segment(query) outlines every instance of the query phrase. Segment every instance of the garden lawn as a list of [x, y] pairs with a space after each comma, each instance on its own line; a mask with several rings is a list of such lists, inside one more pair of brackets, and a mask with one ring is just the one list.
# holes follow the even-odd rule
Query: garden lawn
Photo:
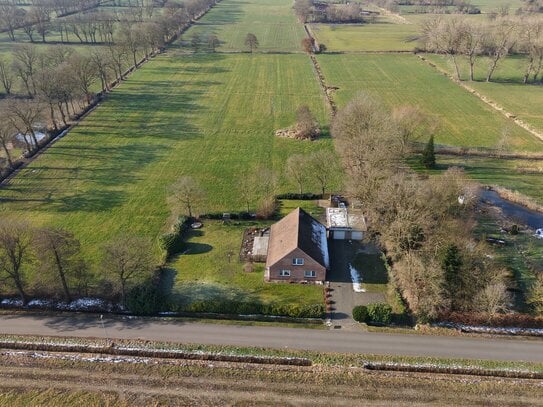
[[[190, 55], [171, 49], [167, 54], [159, 56], [134, 74], [76, 128], [25, 169], [7, 187], [0, 189], [0, 216], [13, 216], [25, 219], [35, 225], [55, 225], [71, 230], [81, 241], [88, 259], [98, 261], [100, 245], [119, 234], [139, 234], [153, 239], [165, 229], [171, 211], [166, 202], [168, 187], [184, 174], [194, 177], [206, 191], [206, 204], [196, 208], [197, 212], [242, 210], [244, 205], [238, 194], [238, 181], [258, 166], [268, 166], [280, 173], [290, 154], [333, 148], [329, 137], [315, 142], [305, 142], [274, 137], [274, 130], [293, 124], [297, 107], [307, 103], [322, 122], [327, 116], [322, 94], [314, 75], [310, 60], [304, 55], [234, 55], [204, 54]], [[284, 182], [280, 186], [280, 192], [289, 192]]]
[[406, 105], [416, 106], [435, 118], [439, 126], [436, 143], [446, 145], [473, 147], [495, 147], [499, 142], [505, 128], [509, 133], [506, 149], [522, 151], [543, 151], [543, 143], [525, 130], [517, 126], [473, 95], [460, 87], [413, 55], [393, 55], [354, 54], [350, 55], [319, 55], [318, 59], [329, 86], [340, 87], [334, 96], [340, 108], [346, 104], [361, 91], [381, 100], [390, 108]]
[[[475, 66], [475, 82], [465, 82], [471, 87], [500, 105], [508, 111], [534, 127], [540, 132], [543, 133], [543, 96], [541, 84], [523, 84], [522, 82], [525, 68], [527, 64], [526, 58], [522, 56], [510, 56], [500, 62], [490, 83], [485, 82], [488, 64], [488, 58], [479, 58]], [[450, 58], [438, 55], [428, 54], [424, 56], [441, 68], [453, 74], [454, 68]], [[460, 58], [461, 79], [465, 81], [469, 80], [469, 66], [466, 60]]]
[[245, 43], [245, 38], [248, 33], [255, 34], [260, 44], [256, 51], [293, 52], [302, 52], [301, 42], [305, 35], [303, 27], [298, 21], [292, 9], [292, 0], [259, 0], [251, 2], [236, 0], [224, 0], [215, 6], [212, 12], [208, 13], [183, 35], [183, 44], [188, 47], [194, 34], [198, 34], [205, 44], [210, 33], [217, 36], [221, 42], [218, 51], [247, 51], [248, 49]]
[[243, 272], [243, 263], [238, 259], [244, 230], [252, 226], [259, 227], [269, 226], [271, 222], [232, 221], [228, 225], [220, 221], [206, 221], [202, 229], [191, 232], [184, 246], [184, 253], [170, 261], [169, 268], [176, 270], [175, 282], [172, 289], [174, 303], [186, 304], [194, 301], [211, 300], [234, 300], [244, 302], [254, 302], [305, 305], [319, 304], [323, 302], [323, 287], [316, 285], [288, 284], [268, 283], [264, 282], [264, 264], [255, 263], [255, 271], [249, 273]]
[[416, 47], [417, 43], [416, 37], [420, 28], [414, 24], [397, 24], [390, 22], [383, 21], [374, 23], [362, 24], [311, 24], [311, 29], [318, 42], [326, 45], [329, 52], [385, 51], [411, 51]]

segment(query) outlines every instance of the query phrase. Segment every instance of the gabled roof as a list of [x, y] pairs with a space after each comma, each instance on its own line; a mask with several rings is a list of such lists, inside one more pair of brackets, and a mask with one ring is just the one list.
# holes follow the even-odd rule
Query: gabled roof
[[301, 208], [297, 208], [271, 227], [266, 266], [269, 267], [276, 263], [297, 248], [301, 250], [314, 260], [326, 268], [329, 269], [329, 261], [326, 228]]

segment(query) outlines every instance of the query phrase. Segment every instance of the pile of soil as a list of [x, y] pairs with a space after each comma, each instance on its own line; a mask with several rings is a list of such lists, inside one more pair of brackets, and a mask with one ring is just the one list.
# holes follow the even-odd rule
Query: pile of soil
[[315, 140], [320, 134], [320, 129], [316, 128], [308, 135], [303, 133], [295, 126], [284, 129], [276, 130], [275, 135], [281, 137], [294, 139], [301, 140]]

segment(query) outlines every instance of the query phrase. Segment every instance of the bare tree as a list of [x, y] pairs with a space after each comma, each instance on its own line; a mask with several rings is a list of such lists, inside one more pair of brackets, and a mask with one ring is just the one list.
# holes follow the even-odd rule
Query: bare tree
[[179, 206], [180, 204], [186, 208], [186, 213], [189, 217], [193, 217], [194, 207], [202, 203], [205, 195], [204, 191], [198, 183], [191, 176], [183, 176], [176, 181], [170, 188], [171, 197], [170, 198], [174, 206]]
[[20, 99], [16, 100], [12, 100], [7, 106], [8, 119], [10, 122], [26, 140], [28, 134], [30, 136], [33, 146], [29, 151], [32, 152], [38, 148], [38, 141], [35, 133], [34, 126], [41, 117], [43, 109], [41, 103], [37, 100], [31, 100]]
[[209, 48], [213, 51], [211, 52], [215, 52], [216, 48], [220, 45], [220, 41], [218, 37], [216, 35], [211, 34], [209, 35], [208, 36], [207, 41]]
[[6, 94], [10, 96], [11, 92], [14, 80], [14, 76], [10, 68], [5, 59], [0, 57], [0, 82], [2, 85]]
[[397, 107], [392, 110], [392, 119], [397, 125], [402, 146], [402, 152], [407, 153], [412, 142], [417, 141], [426, 136], [431, 135], [435, 132], [437, 125], [435, 119], [430, 117], [418, 107], [407, 105]]
[[461, 53], [466, 34], [466, 27], [463, 18], [456, 16], [448, 18], [439, 17], [433, 22], [425, 25], [423, 29], [423, 35], [426, 41], [426, 46], [432, 50], [449, 55], [455, 67], [456, 78], [460, 81], [460, 73], [457, 58]]
[[479, 22], [475, 22], [471, 20], [466, 20], [464, 24], [464, 34], [462, 46], [461, 45], [462, 52], [468, 59], [470, 70], [469, 75], [470, 81], [474, 81], [474, 69], [477, 57], [479, 56], [482, 51], [485, 41], [485, 29]]
[[106, 92], [110, 90], [109, 87], [109, 74], [112, 68], [109, 60], [108, 59], [107, 51], [99, 50], [95, 50], [90, 52], [90, 60], [92, 64], [97, 75], [101, 82], [101, 89]]
[[309, 161], [306, 155], [300, 154], [296, 154], [289, 157], [286, 164], [285, 170], [287, 177], [291, 180], [298, 186], [299, 194], [303, 194], [303, 189], [305, 185], [309, 178]]
[[324, 195], [335, 174], [339, 171], [339, 164], [336, 156], [332, 151], [324, 150], [320, 150], [311, 154], [308, 159], [308, 169], [310, 176], [317, 180], [321, 190], [321, 194]]
[[30, 262], [31, 254], [32, 231], [28, 225], [24, 223], [6, 219], [0, 219], [0, 270], [14, 285], [24, 305], [28, 303], [29, 298], [26, 292], [26, 284], [27, 274], [26, 265]]
[[296, 114], [296, 121], [297, 119], [296, 127], [298, 136], [304, 139], [313, 139], [319, 131], [319, 126], [318, 122], [313, 114], [307, 105], [302, 105], [297, 109]]
[[8, 148], [8, 144], [11, 143], [15, 136], [15, 130], [8, 121], [2, 121], [0, 124], [0, 144], [1, 144], [7, 159], [9, 167], [13, 167], [13, 162], [10, 151]]
[[70, 67], [70, 71], [74, 80], [74, 84], [85, 97], [87, 104], [89, 104], [93, 96], [91, 93], [91, 87], [97, 79], [97, 71], [92, 59], [90, 56], [85, 56], [75, 52], [67, 62], [68, 66]]
[[115, 239], [106, 244], [103, 250], [102, 268], [109, 274], [113, 274], [116, 278], [119, 284], [122, 304], [126, 304], [126, 296], [129, 283], [134, 280], [142, 280], [150, 276], [154, 268], [152, 252], [152, 247], [149, 241], [137, 236], [124, 236]]
[[523, 77], [523, 83], [527, 84], [532, 73], [536, 79], [543, 63], [543, 22], [538, 18], [529, 18], [531, 19], [526, 19], [521, 22], [523, 29], [519, 30], [519, 50], [527, 55], [527, 62]]
[[508, 305], [511, 301], [510, 296], [507, 291], [506, 285], [502, 282], [492, 282], [479, 292], [475, 299], [478, 311], [487, 313], [493, 315], [507, 311]]
[[62, 291], [65, 299], [69, 302], [72, 300], [72, 294], [70, 286], [70, 280], [81, 275], [85, 268], [84, 262], [82, 261], [79, 241], [75, 237], [72, 233], [62, 229], [54, 228], [46, 228], [38, 231], [35, 237], [35, 242], [36, 252], [40, 262], [41, 270], [48, 274], [56, 276], [62, 287]]
[[245, 44], [249, 49], [251, 53], [256, 49], [258, 48], [259, 44], [258, 40], [255, 34], [251, 33], [248, 33], [246, 36], [245, 40]]
[[517, 25], [511, 18], [502, 18], [493, 23], [490, 29], [485, 46], [488, 52], [490, 59], [489, 67], [487, 72], [486, 81], [490, 82], [497, 66], [499, 61], [508, 55], [508, 54], [515, 44], [517, 36], [516, 35]]
[[13, 63], [12, 65], [18, 77], [22, 80], [29, 95], [32, 96], [36, 94], [36, 88], [34, 80], [34, 75], [36, 71], [38, 62], [40, 58], [40, 55], [35, 46], [27, 44], [17, 45], [13, 51]]

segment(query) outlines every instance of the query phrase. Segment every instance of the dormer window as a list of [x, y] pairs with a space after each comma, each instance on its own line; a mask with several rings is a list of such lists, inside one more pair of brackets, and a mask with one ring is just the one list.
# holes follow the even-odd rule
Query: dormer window
[[295, 265], [304, 265], [304, 259], [302, 258], [294, 258], [292, 264]]

